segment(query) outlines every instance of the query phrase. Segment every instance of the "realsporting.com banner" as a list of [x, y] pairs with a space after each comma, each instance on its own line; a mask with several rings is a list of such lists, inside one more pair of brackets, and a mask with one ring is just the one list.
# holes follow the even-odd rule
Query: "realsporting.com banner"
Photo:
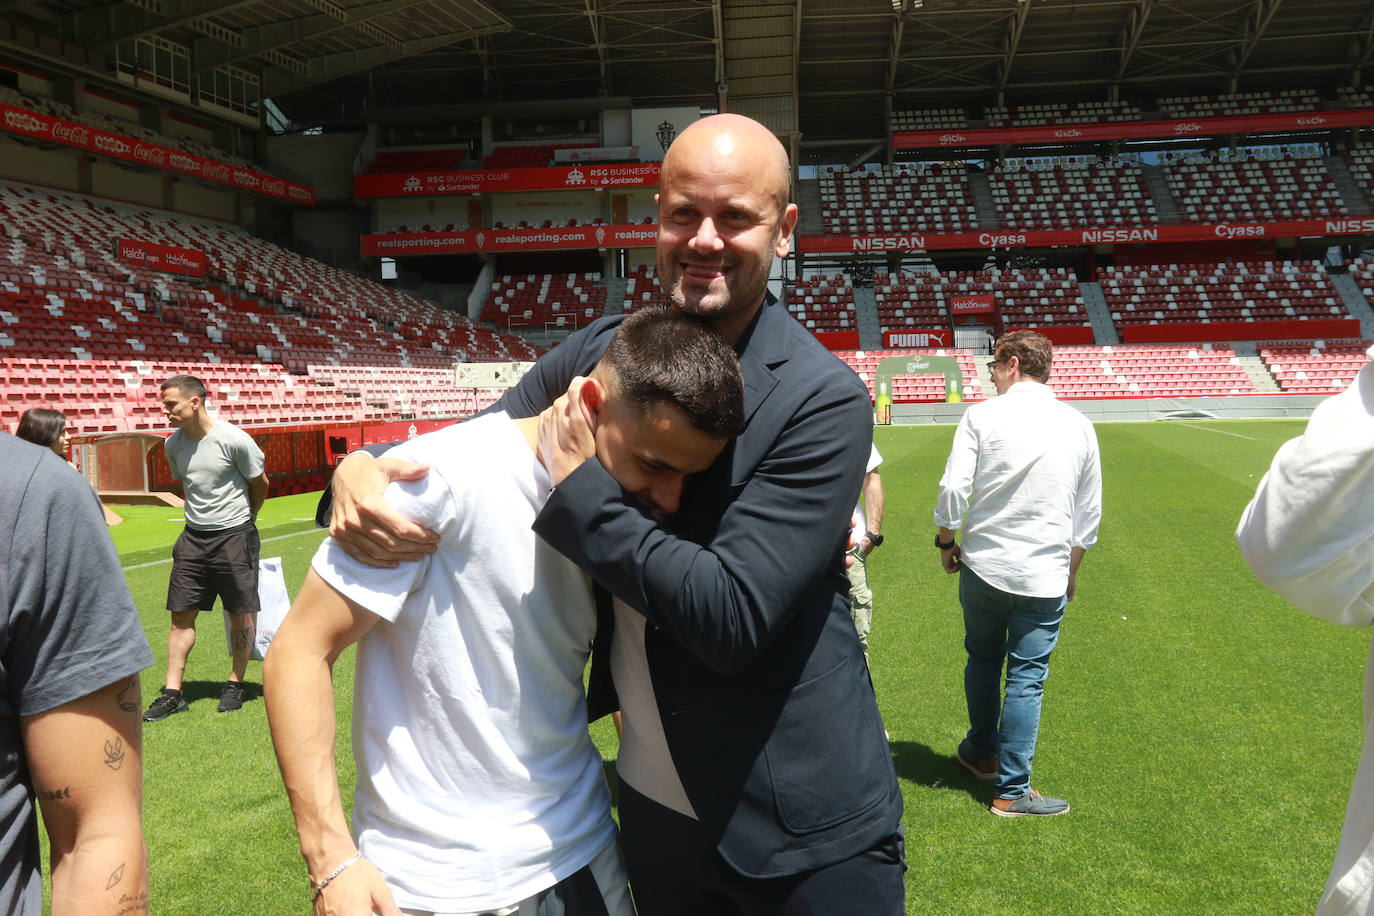
[[124, 238], [118, 238], [116, 242], [116, 255], [119, 259], [141, 265], [151, 269], [188, 276], [203, 277], [206, 273], [207, 262], [205, 253], [199, 250], [182, 248], [156, 243]]
[[394, 256], [488, 252], [503, 252], [654, 247], [657, 237], [657, 226], [633, 225], [561, 227], [530, 229], [491, 229], [445, 232], [372, 234], [362, 236], [361, 253], [365, 256]]
[[362, 198], [494, 193], [514, 191], [575, 190], [614, 187], [640, 187], [657, 185], [661, 162], [598, 165], [589, 162], [553, 167], [496, 169], [423, 173], [362, 174], [354, 177], [355, 196]]
[[935, 250], [994, 249], [1111, 244], [1137, 244], [1157, 242], [1195, 242], [1245, 239], [1374, 234], [1374, 217], [1334, 216], [1326, 219], [1268, 222], [1189, 223], [1146, 226], [1103, 226], [1062, 230], [1030, 230], [996, 229], [957, 233], [920, 232], [892, 235], [811, 235], [799, 238], [799, 248], [806, 253], [916, 252]]
[[186, 152], [32, 111], [0, 103], [0, 129], [99, 154], [238, 188], [266, 196], [314, 205], [314, 193], [311, 187]]
[[1016, 127], [951, 129], [892, 132], [891, 144], [894, 149], [959, 148], [1040, 143], [1060, 143], [1143, 138], [1178, 138], [1272, 131], [1286, 132], [1326, 130], [1349, 127], [1374, 125], [1374, 108], [1335, 111], [1311, 111], [1290, 113], [1180, 119]]

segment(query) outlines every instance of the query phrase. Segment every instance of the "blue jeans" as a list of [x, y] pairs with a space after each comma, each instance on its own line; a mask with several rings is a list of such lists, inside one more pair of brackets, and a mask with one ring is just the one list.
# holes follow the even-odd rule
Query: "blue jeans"
[[[1043, 688], [1051, 653], [1056, 645], [1067, 597], [1048, 598], [1024, 597], [1004, 592], [984, 582], [965, 565], [960, 572], [959, 596], [964, 616], [968, 659], [965, 670], [965, 689], [970, 725], [968, 734], [969, 750], [976, 757], [997, 757], [997, 797], [1015, 799], [1030, 791], [1029, 778], [1038, 734]], [[1004, 660], [1006, 671], [1005, 699], [1000, 695]]]

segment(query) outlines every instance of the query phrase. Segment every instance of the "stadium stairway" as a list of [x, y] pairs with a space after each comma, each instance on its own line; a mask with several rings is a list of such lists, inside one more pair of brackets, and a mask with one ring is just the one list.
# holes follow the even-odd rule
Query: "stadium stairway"
[[799, 217], [796, 232], [807, 236], [824, 234], [826, 229], [819, 179], [799, 180], [797, 190]]
[[864, 350], [883, 349], [883, 339], [878, 315], [875, 292], [872, 285], [867, 285], [853, 288], [854, 305], [856, 324], [860, 339], [860, 348]]
[[1273, 374], [1258, 353], [1257, 343], [1251, 341], [1234, 341], [1229, 344], [1236, 356], [1236, 361], [1251, 380], [1257, 390], [1262, 394], [1281, 393], [1282, 389]]
[[1341, 196], [1350, 214], [1367, 214], [1374, 212], [1369, 201], [1351, 172], [1348, 164], [1343, 156], [1329, 156], [1322, 161], [1332, 177], [1334, 185]]
[[969, 186], [973, 196], [978, 225], [984, 227], [994, 227], [1002, 225], [1003, 221], [1002, 216], [996, 204], [989, 179], [988, 174], [979, 172], [968, 174]]
[[1099, 345], [1115, 345], [1120, 343], [1116, 329], [1111, 317], [1110, 308], [1107, 303], [1100, 284], [1096, 282], [1080, 282], [1079, 286], [1094, 334], [1094, 342]]
[[604, 280], [602, 284], [606, 287], [607, 293], [603, 315], [607, 316], [621, 314], [624, 310], [628, 286], [626, 278], [620, 277], [612, 277]]
[[1361, 292], [1356, 280], [1349, 273], [1330, 271], [1329, 276], [1331, 281], [1351, 315], [1360, 321], [1361, 336], [1367, 339], [1374, 338], [1374, 310]]
[[1177, 206], [1162, 169], [1158, 164], [1143, 164], [1144, 175], [1155, 209], [1159, 223], [1175, 223], [1181, 221]]

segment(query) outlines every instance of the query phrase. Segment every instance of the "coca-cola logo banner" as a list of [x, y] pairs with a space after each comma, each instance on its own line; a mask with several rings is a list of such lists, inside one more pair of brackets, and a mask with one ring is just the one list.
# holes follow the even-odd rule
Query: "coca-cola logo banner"
[[203, 277], [206, 273], [206, 255], [202, 251], [119, 237], [116, 241], [116, 256], [121, 259], [151, 269], [188, 276]]
[[248, 189], [268, 196], [314, 204], [314, 191], [307, 186], [274, 178], [254, 171], [234, 168], [224, 163], [133, 138], [0, 103], [0, 128], [10, 132], [44, 139], [67, 146], [88, 150], [112, 158], [138, 163], [236, 187]]
[[542, 228], [530, 229], [494, 229], [444, 232], [368, 234], [362, 236], [361, 253], [365, 256], [384, 256], [465, 253], [652, 247], [656, 244], [657, 227], [652, 225], [615, 225]]

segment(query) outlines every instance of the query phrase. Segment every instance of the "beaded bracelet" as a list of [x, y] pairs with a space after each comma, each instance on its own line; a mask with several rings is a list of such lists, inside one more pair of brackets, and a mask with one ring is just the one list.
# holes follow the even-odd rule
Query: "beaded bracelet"
[[311, 894], [309, 900], [312, 905], [316, 902], [323, 890], [346, 869], [363, 856], [360, 850], [346, 860], [335, 869], [329, 875], [314, 886]]

